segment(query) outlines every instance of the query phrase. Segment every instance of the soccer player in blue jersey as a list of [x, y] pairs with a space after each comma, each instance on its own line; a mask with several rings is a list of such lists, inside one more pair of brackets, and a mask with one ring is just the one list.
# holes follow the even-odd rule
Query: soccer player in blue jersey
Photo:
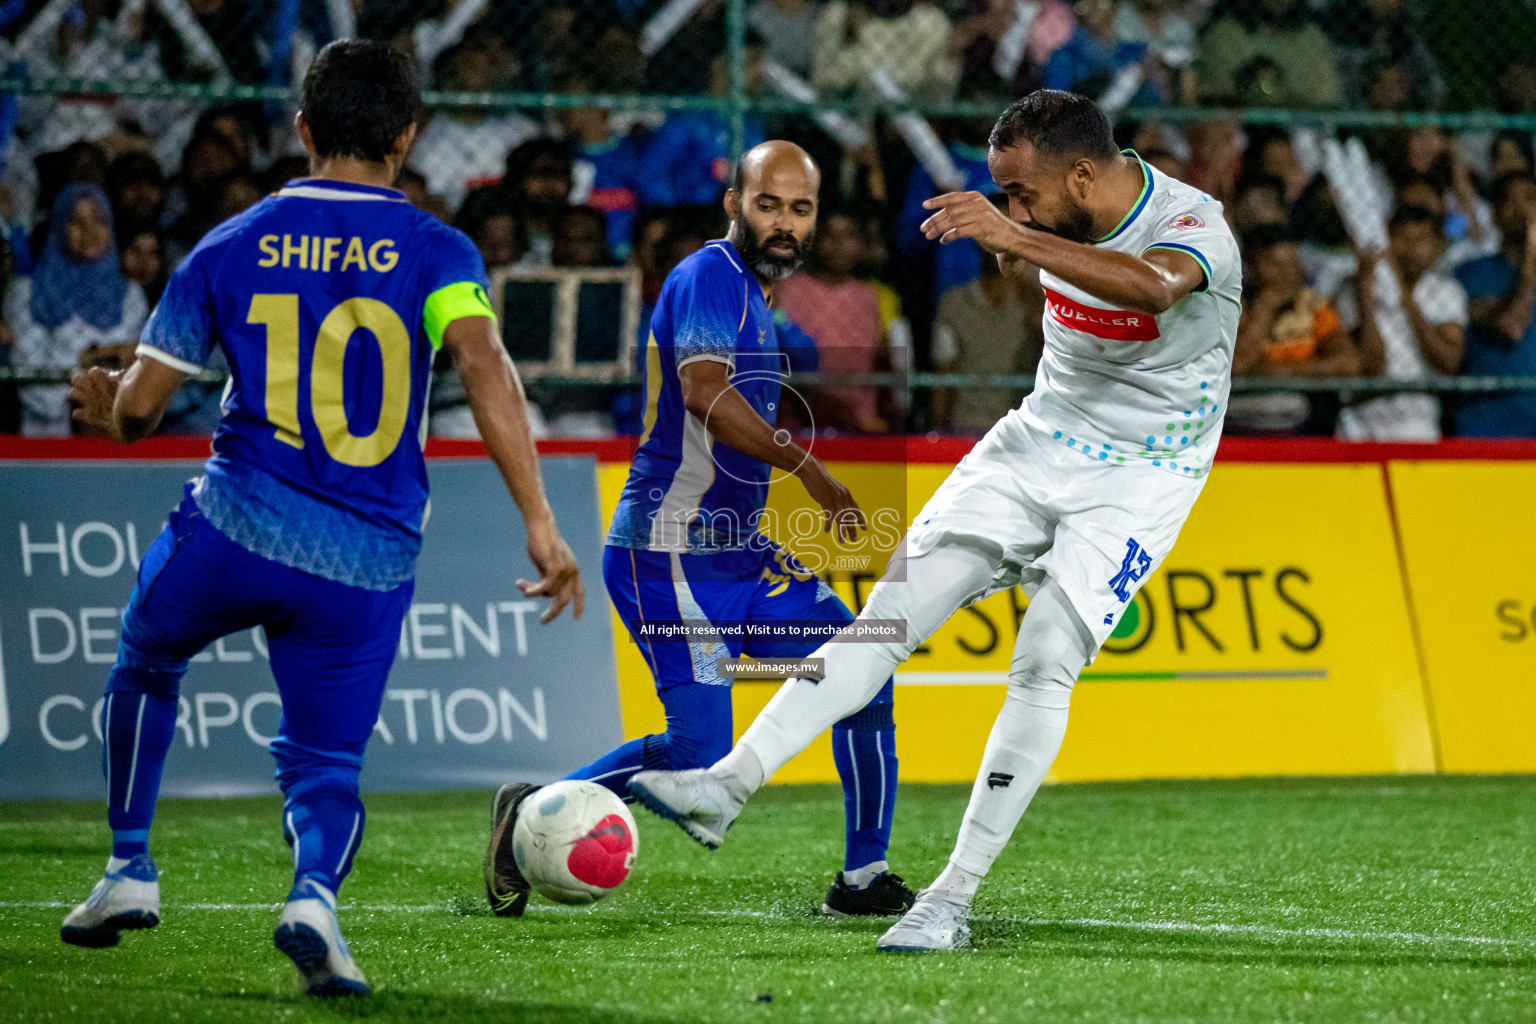
[[210, 232], [177, 269], [142, 334], [136, 363], [119, 376], [96, 370], [75, 380], [76, 418], [95, 431], [129, 442], [150, 434], [180, 383], [203, 366], [217, 344], [233, 373], [210, 459], [145, 555], [124, 615], [117, 659], [107, 684], [102, 729], [113, 846], [103, 879], [62, 924], [63, 941], [93, 947], [116, 945], [121, 930], [154, 927], [160, 914], [157, 872], [147, 841], [188, 658], [222, 635], [262, 625], [283, 708], [279, 733], [271, 746], [284, 799], [281, 827], [294, 855], [294, 883], [273, 938], [298, 967], [311, 996], [369, 992], [336, 923], [336, 896], [365, 832], [358, 775], [411, 597], [429, 495], [422, 448], [430, 365], [440, 347], [454, 355], [487, 449], [526, 521], [529, 555], [541, 578], [517, 584], [524, 594], [550, 597], [545, 622], [570, 603], [579, 617], [584, 598], [577, 568], [546, 500], [524, 414], [524, 396], [487, 301], [485, 268], [471, 240], [411, 206], [392, 185], [414, 138], [421, 91], [413, 63], [380, 43], [347, 40], [326, 46], [308, 71], [297, 127], [311, 158], [312, 179], [296, 181]]
[[[647, 399], [642, 436], [607, 538], [603, 571], [609, 594], [651, 668], [667, 718], [667, 731], [630, 741], [570, 776], [600, 783], [623, 797], [636, 771], [710, 766], [731, 748], [732, 738], [731, 680], [718, 674], [717, 661], [726, 657], [795, 658], [816, 649], [816, 641], [745, 639], [731, 631], [685, 642], [652, 642], [641, 635], [644, 622], [690, 620], [726, 624], [795, 620], [842, 625], [852, 616], [831, 589], [759, 528], [773, 470], [796, 476], [845, 541], [865, 522], [853, 498], [816, 458], [774, 427], [784, 367], [769, 303], [775, 285], [801, 264], [816, 224], [820, 170], [798, 145], [770, 140], [745, 153], [723, 202], [731, 223], [727, 235], [683, 260], [667, 277], [650, 323], [643, 374]], [[845, 794], [846, 856], [823, 905], [833, 915], [890, 915], [905, 912], [915, 896], [885, 863], [897, 785], [890, 678], [868, 704], [835, 725], [832, 746]], [[485, 869], [488, 899], [497, 915], [518, 916], [526, 904], [528, 888], [512, 856], [511, 837], [519, 806], [536, 787], [512, 782], [497, 792]]]

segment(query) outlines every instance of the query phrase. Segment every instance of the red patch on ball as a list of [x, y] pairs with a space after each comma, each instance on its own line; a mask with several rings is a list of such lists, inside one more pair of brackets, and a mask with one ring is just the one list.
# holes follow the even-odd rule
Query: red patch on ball
[[633, 837], [620, 815], [610, 814], [604, 818], [590, 831], [574, 844], [568, 857], [567, 866], [573, 876], [585, 884], [607, 889], [617, 887], [628, 877], [634, 850]]

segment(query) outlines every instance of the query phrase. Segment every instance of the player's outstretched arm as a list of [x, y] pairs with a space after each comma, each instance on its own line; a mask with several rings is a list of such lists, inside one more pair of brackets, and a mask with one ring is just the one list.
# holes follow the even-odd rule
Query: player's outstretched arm
[[924, 208], [938, 211], [921, 225], [927, 239], [948, 243], [964, 238], [973, 239], [987, 251], [1010, 260], [1023, 260], [1114, 306], [1155, 315], [1160, 314], [1205, 283], [1204, 270], [1194, 258], [1177, 250], [1155, 249], [1139, 256], [1070, 241], [1045, 231], [1029, 229], [1012, 221], [979, 192], [949, 193], [924, 201]]
[[560, 533], [542, 483], [537, 452], [528, 428], [524, 391], [514, 366], [501, 343], [495, 321], [486, 315], [454, 319], [443, 331], [443, 345], [455, 360], [480, 435], [524, 518], [529, 556], [541, 577], [534, 583], [519, 579], [516, 584], [525, 597], [549, 597], [552, 601], [541, 617], [541, 622], [551, 622], [569, 604], [576, 619], [583, 614], [584, 589], [573, 554]]
[[794, 442], [787, 431], [777, 430], [763, 419], [730, 383], [727, 365], [708, 358], [687, 363], [678, 370], [684, 407], [720, 442], [741, 453], [796, 475], [824, 511], [824, 532], [836, 529], [836, 538], [844, 543], [855, 540], [859, 530], [868, 528], [864, 515], [848, 489], [835, 479], [815, 457]]
[[125, 370], [111, 372], [97, 366], [74, 375], [69, 396], [73, 419], [88, 433], [108, 437], [123, 442], [133, 442], [149, 436], [158, 425], [168, 404], [188, 375], [157, 360], [141, 357]]

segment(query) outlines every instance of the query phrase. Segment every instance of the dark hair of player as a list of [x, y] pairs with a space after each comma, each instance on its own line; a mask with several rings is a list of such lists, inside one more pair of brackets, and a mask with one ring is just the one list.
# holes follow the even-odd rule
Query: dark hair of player
[[1057, 90], [1037, 90], [1012, 103], [998, 119], [989, 137], [989, 146], [1004, 151], [1027, 141], [1041, 156], [1063, 156], [1073, 159], [1107, 160], [1115, 156], [1117, 152], [1109, 123], [1097, 105], [1085, 96]]
[[1429, 224], [1438, 235], [1443, 233], [1443, 216], [1425, 207], [1416, 205], [1405, 205], [1394, 211], [1389, 223], [1390, 230], [1395, 231], [1402, 227], [1413, 224]]
[[316, 57], [304, 78], [302, 111], [319, 157], [351, 157], [382, 164], [403, 132], [420, 117], [421, 103], [419, 73], [413, 60], [381, 42], [365, 39], [350, 39], [329, 43]]
[[1536, 174], [1520, 171], [1515, 171], [1503, 175], [1493, 181], [1490, 190], [1490, 199], [1494, 207], [1498, 208], [1507, 200], [1514, 185], [1520, 182], [1530, 182], [1536, 185]]

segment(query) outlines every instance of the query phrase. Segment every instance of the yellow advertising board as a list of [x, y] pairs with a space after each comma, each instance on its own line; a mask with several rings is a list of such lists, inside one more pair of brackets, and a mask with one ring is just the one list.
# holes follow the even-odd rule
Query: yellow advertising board
[[1536, 465], [1526, 462], [1461, 462], [1401, 462], [1390, 465], [1391, 482], [1410, 595], [1417, 620], [1442, 769], [1449, 772], [1536, 772], [1536, 548], [1528, 539], [1536, 522]]
[[[1145, 586], [1097, 661], [1085, 670], [1074, 697], [1067, 741], [1050, 777], [1057, 780], [1420, 772], [1435, 770], [1430, 735], [1381, 468], [1377, 465], [1230, 464], [1214, 471], [1174, 552]], [[959, 612], [898, 671], [895, 711], [904, 781], [970, 782], [1001, 700], [1016, 629], [1028, 601], [1015, 589]], [[948, 465], [864, 463], [832, 466], [868, 510], [895, 509], [904, 524], [948, 474]], [[845, 601], [857, 608], [883, 568], [890, 546], [880, 542], [843, 557], [808, 539], [790, 546], [827, 571]], [[638, 735], [665, 727], [645, 664], [618, 621], [614, 622], [626, 733]], [[837, 777], [825, 737], [777, 776], [779, 781], [830, 781]], [[776, 684], [737, 683], [735, 706], [738, 733], [771, 697]], [[775, 486], [771, 504], [784, 524], [805, 499], [797, 483]], [[628, 467], [603, 464], [599, 483], [606, 515], [612, 510]]]

